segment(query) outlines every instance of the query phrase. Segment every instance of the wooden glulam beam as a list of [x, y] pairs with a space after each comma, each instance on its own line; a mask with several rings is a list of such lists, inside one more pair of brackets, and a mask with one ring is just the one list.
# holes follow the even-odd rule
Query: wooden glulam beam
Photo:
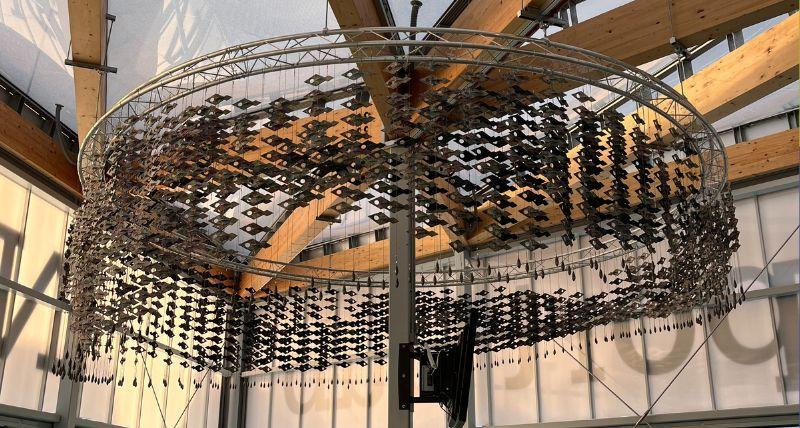
[[13, 109], [4, 103], [0, 103], [0, 147], [18, 160], [32, 167], [37, 171], [55, 182], [79, 199], [81, 199], [82, 191], [76, 167], [70, 164], [55, 141], [39, 128], [26, 120]]
[[[495, 33], [518, 34], [526, 34], [534, 28], [531, 21], [518, 18], [518, 14], [522, 8], [530, 7], [538, 9], [545, 14], [549, 14], [565, 1], [561, 0], [524, 0], [518, 3], [513, 1], [498, 2], [494, 0], [476, 0], [469, 3], [450, 27], [456, 28], [473, 29]], [[450, 225], [454, 225], [460, 228], [467, 229], [472, 228], [455, 214], [465, 208], [448, 198], [444, 194], [440, 193], [434, 196], [435, 201], [449, 208], [446, 212], [442, 213], [440, 217]], [[469, 68], [464, 64], [451, 64], [436, 74], [448, 80], [445, 86], [454, 86], [459, 84], [458, 77]], [[416, 84], [411, 87], [412, 103], [417, 107], [423, 106], [421, 90], [423, 85]], [[466, 239], [445, 227], [444, 230], [447, 234], [448, 242], [458, 241], [464, 246], [468, 245]], [[454, 187], [443, 180], [437, 180], [436, 185], [444, 190], [449, 194], [455, 191]], [[422, 117], [418, 114], [414, 114], [411, 121], [417, 121]], [[460, 36], [445, 36], [446, 39]]]
[[[624, 61], [635, 64], [651, 61], [671, 52], [672, 47], [669, 43], [670, 30], [666, 5], [653, 0], [636, 0], [631, 3], [551, 35], [551, 40], [574, 45], [610, 55], [617, 55]], [[718, 5], [721, 0], [690, 0], [672, 6], [673, 20], [680, 19], [684, 21], [678, 26], [672, 25], [679, 40], [686, 44], [695, 44], [720, 37], [730, 32], [792, 10], [792, 2], [770, 0], [766, 1], [738, 0]], [[515, 17], [520, 3], [503, 2], [473, 1], [452, 26], [458, 27], [510, 32], [520, 31], [514, 27], [523, 24]], [[350, 3], [356, 13], [338, 19], [341, 27], [354, 21], [354, 16], [368, 16], [367, 9], [359, 10], [354, 5], [359, 2], [354, 0], [340, 3]], [[645, 28], [635, 23], [662, 9], [664, 19], [656, 19]], [[457, 76], [466, 69], [449, 67], [441, 71], [456, 84]], [[538, 81], [533, 81], [528, 89], [541, 90], [545, 86], [535, 86]], [[529, 5], [548, 5], [531, 1]], [[479, 231], [475, 238], [485, 239]], [[437, 238], [437, 243], [450, 238]], [[757, 91], [753, 91], [747, 97], [753, 96]], [[720, 107], [718, 111], [724, 111], [724, 107]]]
[[[344, 29], [370, 27], [379, 27], [387, 24], [381, 18], [382, 14], [377, 9], [373, 0], [329, 0], [330, 6], [340, 28]], [[386, 83], [389, 76], [384, 73], [381, 63], [362, 63], [357, 65], [363, 74], [363, 79], [371, 96], [372, 100], [383, 123], [390, 123], [388, 116], [390, 109], [387, 98], [391, 92]], [[365, 35], [355, 40], [362, 41], [369, 40], [370, 35]]]
[[[327, 190], [322, 199], [314, 200], [307, 206], [295, 209], [278, 228], [268, 240], [269, 247], [258, 250], [255, 258], [286, 263], [291, 261], [327, 227], [331, 224], [330, 219], [339, 217], [339, 213], [333, 210], [335, 206], [344, 200]], [[342, 117], [354, 113], [347, 109], [340, 109], [327, 114], [322, 117], [298, 119], [292, 127], [277, 131], [263, 130], [259, 138], [265, 138], [271, 135], [275, 135], [285, 138], [296, 138], [297, 133], [304, 129], [302, 125], [314, 119], [336, 121], [338, 124], [328, 129], [328, 135], [337, 136], [353, 127], [341, 121]], [[273, 279], [244, 273], [240, 278], [239, 290], [254, 289], [260, 289]], [[380, 141], [382, 137], [381, 121], [377, 118], [363, 128], [373, 141]], [[250, 265], [257, 268], [282, 269], [282, 265], [253, 260]], [[246, 159], [252, 161], [272, 149], [267, 147], [243, 154]], [[371, 113], [374, 117], [378, 113], [373, 105], [364, 109], [363, 113]]]
[[[690, 47], [723, 37], [730, 33], [791, 11], [796, 7], [796, 2], [787, 0], [692, 0], [672, 1], [669, 10], [664, 0], [635, 0], [625, 5], [611, 10], [558, 32], [547, 38], [553, 42], [575, 46], [609, 56], [631, 65], [638, 66], [674, 53], [670, 40], [673, 34], [683, 46]], [[522, 88], [533, 90], [545, 89], [547, 85], [537, 80], [521, 83]], [[557, 89], [568, 90], [580, 86], [576, 83], [570, 82]]]
[[680, 43], [688, 47], [723, 37], [730, 33], [791, 11], [797, 7], [797, 2], [788, 0], [672, 0], [668, 2], [663, 0], [634, 0], [626, 5], [616, 8], [549, 36], [551, 41], [577, 46], [607, 55], [633, 65], [640, 65], [673, 53], [673, 48], [669, 42], [673, 34]]
[[[321, 199], [314, 201], [307, 206], [295, 209], [268, 240], [269, 246], [257, 252], [250, 266], [280, 270], [283, 266], [256, 260], [263, 259], [287, 263], [292, 260], [323, 230], [330, 225], [329, 219], [338, 215], [332, 208], [343, 200], [330, 192], [326, 192]], [[387, 78], [380, 64], [374, 63], [357, 64], [363, 75], [363, 80], [372, 98], [373, 105], [368, 107], [369, 111], [377, 119], [368, 125], [367, 130], [373, 141], [383, 141], [383, 123], [389, 123], [387, 119], [390, 107], [387, 101], [390, 91], [386, 83]], [[329, 4], [340, 28], [376, 27], [385, 25], [378, 10], [372, 0], [330, 0]], [[247, 289], [260, 289], [272, 279], [251, 275], [246, 273], [241, 276], [239, 286], [240, 293], [247, 294]], [[339, 123], [327, 131], [329, 135], [338, 135], [350, 127], [340, 120], [352, 112], [347, 109], [340, 109], [326, 115], [325, 119]], [[286, 138], [292, 138], [303, 129], [301, 125], [319, 117], [300, 119], [294, 122], [292, 127], [277, 132], [266, 130], [260, 134], [261, 139], [271, 134]], [[274, 148], [268, 146], [244, 154], [245, 160], [254, 160]]]
[[[317, 220], [317, 214], [328, 210], [341, 200], [327, 194], [324, 199], [295, 211], [270, 239], [271, 246], [258, 252], [256, 257], [288, 263], [330, 223]], [[523, 32], [530, 22], [517, 18], [521, 3], [507, 1], [498, 3], [494, 0], [477, 0], [470, 3], [452, 25], [458, 28], [469, 28], [487, 31], [517, 34]], [[384, 25], [372, 0], [329, 0], [330, 5], [340, 27], [345, 28], [372, 27]], [[366, 63], [358, 66], [364, 74], [364, 80], [372, 96], [378, 116], [386, 119], [389, 107], [385, 101], [390, 92], [386, 84], [388, 76], [382, 70], [383, 65]], [[259, 288], [269, 282], [271, 278], [261, 278], [243, 274], [240, 288]], [[525, 0], [525, 6], [550, 7], [560, 2], [556, 0]], [[437, 201], [451, 207], [455, 203], [437, 194]], [[442, 228], [447, 235], [447, 242], [458, 239], [449, 229]], [[450, 67], [452, 73], [462, 73], [466, 68], [457, 65]], [[452, 216], [448, 216], [448, 222], [453, 223], [458, 221]], [[266, 267], [267, 263], [254, 261], [260, 267]], [[273, 269], [279, 266], [268, 266]]]
[[[546, 14], [550, 12], [565, 2], [560, 0], [528, 0], [518, 1], [472, 0], [455, 20], [451, 26], [453, 28], [471, 29], [497, 33], [501, 33], [517, 35], [526, 35], [535, 27], [531, 21], [518, 18], [518, 14], [522, 8], [529, 7], [536, 8]], [[437, 77], [447, 79], [446, 86], [454, 87], [459, 84], [459, 78], [469, 67], [464, 64], [452, 64], [436, 73]]]
[[[729, 168], [728, 173], [729, 180], [733, 186], [765, 179], [769, 179], [778, 175], [798, 170], [798, 133], [794, 130], [787, 130], [769, 136], [728, 147]], [[331, 267], [346, 270], [379, 270], [387, 268], [389, 244], [387, 239], [363, 246], [345, 250], [303, 262], [298, 265], [310, 268], [318, 267], [323, 268]], [[442, 242], [447, 239], [445, 233], [441, 228], [436, 228], [437, 235], [417, 240], [417, 259], [422, 260], [446, 256], [452, 253]], [[293, 285], [303, 285], [300, 283], [276, 278], [270, 286], [282, 291]], [[288, 267], [283, 272], [308, 275], [309, 269]], [[350, 273], [340, 273], [331, 278], [345, 278]], [[559, 219], [551, 219], [549, 223], [556, 224]], [[323, 277], [319, 285], [325, 285]]]
[[[668, 8], [666, 2], [659, 0], [636, 0], [549, 36], [552, 41], [580, 47], [613, 57], [633, 65], [639, 65], [667, 55], [674, 50], [669, 41], [673, 34], [686, 46], [691, 46], [721, 37], [731, 32], [792, 10], [794, 3], [786, 0], [736, 0], [732, 1], [714, 0], [690, 0], [675, 2]], [[489, 16], [499, 18], [487, 24], [486, 28], [492, 31], [519, 32], [522, 24], [513, 11], [519, 9], [519, 4], [497, 4], [487, 1], [476, 1], [471, 3], [453, 27], [473, 28]], [[439, 71], [438, 76], [449, 80], [448, 86], [459, 85], [459, 76], [468, 68], [463, 65], [454, 65]], [[549, 85], [536, 78], [520, 84], [523, 88], [537, 92], [547, 89]], [[528, 5], [541, 8], [546, 11], [554, 3], [529, 1]], [[558, 86], [559, 90], [567, 91], [578, 86], [575, 82], [567, 82]], [[732, 107], [746, 105], [721, 103], [718, 107], [721, 113]], [[496, 79], [497, 84], [488, 88], [494, 90], [503, 90], [501, 79]], [[578, 169], [577, 163], [573, 161], [569, 170], [574, 174]], [[706, 114], [714, 119], [715, 111], [706, 108]], [[515, 196], [525, 189], [516, 189], [507, 193]], [[625, 124], [629, 127], [634, 124], [632, 117], [628, 117]], [[781, 79], [769, 79], [770, 84], [779, 85]], [[571, 152], [570, 157], [575, 160], [579, 147]], [[570, 185], [577, 186], [577, 180], [574, 175]], [[667, 129], [670, 125], [664, 120], [661, 124]], [[697, 102], [702, 103], [703, 97], [697, 97]], [[484, 206], [481, 213], [490, 207]]]
[[684, 82], [683, 93], [692, 103], [710, 122], [714, 122], [793, 82], [798, 81], [798, 63], [797, 48], [800, 41], [800, 17], [794, 14], [750, 40], [742, 46], [724, 56]]
[[[70, 26], [72, 60], [86, 64], [103, 65], [106, 37], [107, 22], [106, 18], [107, 8], [107, 0], [68, 0], [68, 7]], [[73, 67], [78, 137], [81, 144], [94, 123], [105, 113], [106, 105], [106, 75], [97, 70], [78, 67]]]
[[[683, 94], [706, 119], [712, 123], [798, 79], [798, 59], [796, 51], [800, 38], [797, 15], [792, 15], [684, 81], [682, 85], [678, 84], [675, 89]], [[570, 165], [570, 184], [573, 188], [579, 185], [578, 171], [579, 167], [577, 160], [580, 147], [576, 147], [569, 151]], [[490, 238], [487, 231], [480, 231], [474, 236], [470, 237], [470, 242], [485, 242]], [[673, 125], [661, 117], [656, 118], [663, 127], [662, 134], [668, 135], [668, 130]], [[633, 117], [629, 114], [623, 121], [627, 129], [631, 129], [635, 124]], [[633, 150], [633, 140], [626, 134], [626, 150], [630, 156]], [[511, 201], [521, 206], [527, 205], [520, 197], [516, 196]], [[651, 120], [653, 115], [640, 110], [639, 114]], [[608, 154], [606, 150], [600, 158], [608, 162]]]
[[[798, 57], [793, 54], [798, 42], [797, 37], [797, 16], [791, 16], [771, 29], [751, 40], [741, 47], [725, 56], [716, 63], [685, 81], [684, 88], [687, 98], [697, 106], [701, 113], [711, 115], [711, 120], [716, 120], [744, 105], [739, 103], [754, 101], [791, 82], [786, 79], [797, 79]], [[736, 153], [744, 149], [734, 146], [729, 148], [730, 175], [738, 180], [744, 177], [752, 179], [752, 168], [745, 174], [733, 168], [744, 161], [737, 159]], [[490, 241], [490, 235], [484, 230], [471, 237], [469, 243], [475, 245]], [[439, 248], [438, 250], [422, 254], [423, 258], [439, 256], [450, 253], [449, 248]], [[748, 76], [741, 79], [730, 75], [743, 67], [749, 69], [745, 72]], [[376, 244], [374, 249], [361, 250], [371, 254], [379, 254], [380, 248]], [[695, 95], [703, 97], [703, 100], [692, 100]], [[372, 269], [382, 269], [378, 265], [372, 264]], [[316, 259], [305, 263], [313, 264], [320, 261]], [[796, 142], [789, 144], [796, 151]], [[734, 103], [735, 107], [725, 107], [730, 103]], [[795, 166], [797, 159], [794, 155], [793, 159]], [[431, 237], [436, 241], [443, 238]], [[345, 256], [341, 263], [347, 263]], [[755, 156], [751, 153], [747, 156]]]
[[[609, 56], [631, 65], [637, 66], [663, 57], [675, 51], [669, 39], [675, 34], [677, 40], [687, 47], [723, 37], [729, 33], [794, 10], [797, 2], [786, 0], [694, 0], [672, 1], [670, 7], [662, 0], [635, 0], [629, 3], [557, 32], [547, 37], [553, 42], [575, 46]], [[459, 75], [466, 70], [466, 66], [450, 66], [438, 72], [436, 76], [448, 79], [448, 86], [459, 85]], [[536, 78], [519, 83], [520, 88], [536, 92], [548, 89], [551, 85]], [[500, 91], [507, 89], [505, 82], [498, 77], [499, 70], [489, 72], [493, 78], [485, 89]], [[566, 91], [581, 86], [575, 82], [569, 81], [557, 86], [557, 90]], [[470, 2], [470, 7], [475, 7], [474, 16], [486, 12], [486, 5], [479, 9], [481, 1]], [[456, 23], [469, 28], [471, 20]], [[514, 8], [506, 3], [505, 16]]]
[[728, 179], [733, 186], [741, 186], [753, 181], [767, 180], [773, 177], [798, 173], [798, 150], [799, 146], [798, 131], [794, 128], [754, 140], [737, 144], [728, 148], [729, 164]]
[[[673, 88], [683, 94], [709, 123], [715, 122], [791, 83], [798, 80], [798, 61], [796, 50], [800, 40], [800, 31], [798, 17], [793, 14], [739, 48], [729, 53]], [[668, 130], [674, 126], [664, 118], [643, 109], [638, 109], [639, 116], [647, 117], [650, 124], [656, 119], [662, 128], [661, 134], [667, 139], [669, 135]], [[577, 147], [570, 151], [571, 165], [570, 163], [571, 185], [578, 185], [576, 155], [581, 148]], [[625, 118], [626, 129], [630, 129], [635, 123], [631, 115]], [[631, 155], [634, 142], [627, 137], [627, 151]], [[644, 132], [652, 136], [655, 131], [655, 127], [649, 125]], [[608, 151], [602, 158], [608, 161]]]

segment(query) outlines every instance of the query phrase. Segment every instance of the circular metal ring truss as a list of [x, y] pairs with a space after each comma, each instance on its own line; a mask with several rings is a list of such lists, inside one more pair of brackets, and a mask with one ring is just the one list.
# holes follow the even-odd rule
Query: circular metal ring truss
[[[203, 90], [249, 77], [295, 69], [336, 64], [391, 63], [441, 63], [536, 74], [600, 88], [631, 100], [661, 116], [674, 127], [676, 135], [691, 141], [699, 154], [702, 195], [713, 200], [719, 198], [727, 184], [727, 161], [723, 144], [711, 126], [685, 97], [663, 82], [641, 70], [604, 55], [547, 40], [471, 30], [432, 28], [397, 28], [393, 27], [335, 30], [280, 37], [238, 45], [197, 58], [163, 72], [134, 90], [109, 109], [91, 129], [81, 148], [78, 169], [87, 197], [102, 192], [109, 144], [115, 137], [130, 131], [135, 119], [163, 109], [171, 103]], [[184, 256], [200, 261], [264, 276], [308, 283], [315, 279], [336, 285], [377, 286], [382, 284], [363, 276], [388, 276], [388, 271], [345, 271], [353, 278], [332, 277], [331, 273], [341, 271], [333, 268], [310, 267], [271, 260], [257, 260], [273, 268], [256, 268], [250, 263], [255, 257], [244, 263], [221, 260], [200, 249]], [[593, 261], [617, 257], [629, 251], [610, 239], [608, 249], [601, 251], [588, 247], [557, 255], [572, 270]], [[504, 279], [529, 278], [531, 266], [518, 265], [496, 266], [495, 271], [504, 272]], [[417, 279], [420, 286], [450, 286], [460, 284], [460, 280], [446, 279], [441, 274], [441, 280], [434, 282]], [[496, 281], [493, 277], [473, 274], [469, 283]], [[427, 271], [417, 273], [419, 278], [440, 273]], [[301, 273], [288, 273], [282, 269], [288, 265]], [[645, 98], [638, 94], [648, 91], [653, 96]], [[467, 269], [450, 271], [467, 273]], [[161, 248], [165, 251], [181, 251]]]

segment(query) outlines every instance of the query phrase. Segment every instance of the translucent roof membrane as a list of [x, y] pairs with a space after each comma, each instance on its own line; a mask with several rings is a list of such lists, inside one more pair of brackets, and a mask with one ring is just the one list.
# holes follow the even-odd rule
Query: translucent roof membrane
[[49, 1], [0, 1], [0, 73], [51, 113], [55, 114], [55, 104], [59, 103], [65, 106], [62, 112], [62, 122], [75, 130], [75, 102], [72, 69], [63, 64], [67, 56], [70, 37], [67, 0], [51, 0]]
[[576, 11], [578, 19], [578, 22], [582, 22], [606, 12], [619, 7], [632, 1], [633, 0], [606, 0], [604, 1], [582, 1], [576, 5]]
[[[125, 0], [109, 0], [109, 12], [117, 16], [109, 48], [109, 64], [119, 68], [119, 72], [109, 77], [108, 99], [111, 104], [151, 77], [185, 61], [233, 45], [283, 35], [320, 30], [325, 27], [327, 0], [308, 0], [302, 1], [268, 0], [253, 2], [238, 0], [220, 2], [208, 0], [191, 2], [172, 0], [157, 2], [132, 2]], [[339, 28], [332, 13], [327, 12], [328, 28]]]
[[[423, 4], [419, 11], [418, 16], [417, 26], [422, 27], [433, 27], [435, 23], [452, 2], [452, 0], [423, 0]], [[410, 0], [388, 0], [395, 23], [399, 27], [405, 27], [410, 25], [411, 11], [412, 9]]]
[[[108, 104], [112, 105], [131, 90], [160, 72], [197, 56], [236, 44], [275, 36], [323, 29], [326, 23], [327, 0], [307, 0], [303, 1], [267, 0], [257, 2], [196, 0], [190, 2], [169, 0], [140, 2], [109, 0], [108, 13], [116, 16], [108, 50], [108, 65], [119, 68], [117, 73], [108, 75]], [[0, 73], [53, 114], [57, 103], [63, 104], [62, 121], [75, 130], [75, 101], [72, 68], [63, 64], [69, 55], [70, 32], [67, 0], [43, 0], [39, 1], [1, 1], [0, 9]], [[339, 28], [332, 13], [328, 13], [328, 28]]]

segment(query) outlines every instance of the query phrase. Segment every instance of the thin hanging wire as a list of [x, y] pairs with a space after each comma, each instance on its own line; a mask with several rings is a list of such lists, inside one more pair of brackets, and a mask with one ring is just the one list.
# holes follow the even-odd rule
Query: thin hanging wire
[[[676, 52], [678, 57], [679, 79], [680, 91], [681, 95], [685, 95], [684, 92], [684, 85], [685, 73], [684, 60], [688, 59], [684, 53], [680, 52]], [[668, 22], [670, 34], [671, 38], [677, 42], [677, 38], [675, 33], [673, 24], [672, 7], [672, 0], [665, 0], [667, 5]]]

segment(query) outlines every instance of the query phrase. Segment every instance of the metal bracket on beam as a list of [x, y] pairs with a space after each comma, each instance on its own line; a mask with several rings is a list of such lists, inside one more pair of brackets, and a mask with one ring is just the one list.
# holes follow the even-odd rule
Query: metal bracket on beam
[[517, 16], [518, 18], [536, 22], [542, 27], [551, 26], [556, 26], [562, 28], [568, 27], [570, 23], [566, 20], [555, 16], [547, 16], [542, 14], [541, 10], [535, 7], [528, 6], [518, 12]]
[[413, 367], [413, 343], [399, 343], [399, 363], [397, 366], [397, 372], [399, 400], [399, 406], [400, 410], [409, 411], [413, 411], [413, 405], [414, 401], [413, 392], [413, 378], [414, 374]]
[[[104, 73], [112, 73], [116, 74], [118, 70], [116, 67], [111, 67], [104, 64], [99, 64], [89, 63], [67, 59], [65, 59], [65, 65], [75, 67], [97, 70]], [[108, 13], [106, 13], [105, 17], [107, 21], [112, 22], [111, 27], [107, 32], [106, 36], [106, 40], [110, 40], [111, 30], [116, 19], [116, 16]], [[107, 46], [106, 51], [105, 55], [107, 55]]]
[[669, 42], [673, 49], [676, 54], [682, 59], [688, 58], [689, 54], [688, 49], [680, 41], [675, 38], [677, 37], [671, 36]]
[[92, 69], [107, 73], [112, 73], [116, 74], [118, 69], [116, 67], [104, 66], [106, 65], [88, 63], [66, 59], [65, 60], [65, 65], [70, 66], [89, 69]]

